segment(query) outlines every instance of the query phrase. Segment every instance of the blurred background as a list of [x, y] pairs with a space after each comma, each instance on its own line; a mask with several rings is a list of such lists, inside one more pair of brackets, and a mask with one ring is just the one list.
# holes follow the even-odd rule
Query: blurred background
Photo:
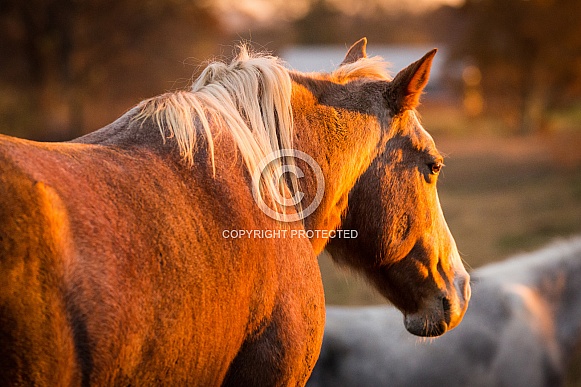
[[[429, 86], [420, 109], [425, 127], [432, 133], [441, 151], [448, 156], [439, 184], [440, 196], [446, 217], [468, 267], [474, 268], [518, 252], [534, 250], [552, 239], [581, 232], [581, 27], [581, 2], [577, 0], [243, 0], [4, 0], [0, 1], [0, 133], [37, 140], [64, 141], [92, 131], [114, 120], [142, 99], [171, 90], [185, 88], [211, 58], [231, 58], [237, 41], [249, 40], [257, 50], [266, 50], [285, 59], [291, 68], [304, 71], [329, 70], [340, 63], [349, 45], [365, 35], [369, 40], [368, 54], [382, 56], [392, 63], [394, 74], [435, 46], [439, 48]], [[324, 254], [320, 260], [329, 304], [364, 304], [385, 302], [357, 277], [333, 265]]]

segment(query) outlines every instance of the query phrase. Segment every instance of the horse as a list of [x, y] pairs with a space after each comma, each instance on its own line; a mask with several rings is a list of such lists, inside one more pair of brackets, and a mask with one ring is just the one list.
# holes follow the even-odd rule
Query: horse
[[327, 307], [326, 328], [320, 358], [307, 385], [312, 387], [335, 386], [516, 386], [528, 387], [564, 385], [570, 362], [575, 352], [581, 348], [581, 236], [564, 241], [557, 241], [537, 251], [519, 256], [472, 271], [473, 291], [471, 305], [459, 327], [445, 336], [429, 341], [411, 340], [398, 325], [399, 317], [393, 308], [378, 306], [356, 307]]
[[[382, 59], [366, 57], [366, 38], [352, 45], [341, 65], [331, 73], [302, 73], [287, 69], [279, 58], [266, 54], [254, 54], [244, 44], [230, 63], [211, 61], [188, 90], [170, 92], [142, 101], [111, 124], [67, 143], [40, 143], [0, 135], [0, 381], [1, 385], [261, 385], [304, 385], [318, 357], [323, 335], [325, 306], [317, 255], [329, 244], [346, 250], [340, 261], [360, 268], [405, 315], [405, 325], [412, 334], [427, 336], [440, 335], [460, 324], [470, 298], [469, 278], [440, 209], [435, 184], [443, 161], [428, 133], [422, 127], [415, 111], [427, 81], [435, 49], [391, 78]], [[369, 214], [369, 222], [358, 220]]]

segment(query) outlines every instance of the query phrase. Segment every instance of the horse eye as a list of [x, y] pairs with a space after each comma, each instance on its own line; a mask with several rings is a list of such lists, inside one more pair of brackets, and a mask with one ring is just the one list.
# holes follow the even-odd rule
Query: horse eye
[[443, 166], [444, 165], [440, 162], [437, 162], [429, 164], [430, 169], [432, 174], [437, 175], [441, 170]]

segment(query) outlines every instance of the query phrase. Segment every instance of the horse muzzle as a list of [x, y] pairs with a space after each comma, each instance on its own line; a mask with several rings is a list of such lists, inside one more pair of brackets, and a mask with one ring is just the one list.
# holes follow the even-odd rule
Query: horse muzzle
[[418, 336], [427, 337], [434, 337], [439, 336], [456, 327], [461, 321], [467, 309], [470, 297], [471, 297], [470, 278], [467, 271], [463, 270], [455, 276], [454, 283], [444, 294], [440, 294], [415, 313], [404, 314], [404, 324], [408, 332]]

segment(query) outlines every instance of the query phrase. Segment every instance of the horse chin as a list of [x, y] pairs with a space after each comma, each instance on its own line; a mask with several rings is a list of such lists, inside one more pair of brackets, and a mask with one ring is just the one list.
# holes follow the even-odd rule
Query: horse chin
[[448, 323], [443, 319], [429, 319], [418, 313], [413, 314], [408, 314], [404, 315], [404, 325], [408, 332], [414, 335], [424, 337], [435, 337], [440, 336], [447, 332], [449, 329]]
[[423, 337], [436, 337], [442, 335], [456, 326], [459, 321], [453, 322], [452, 321], [450, 301], [446, 298], [442, 298], [438, 305], [432, 308], [412, 313], [404, 313], [404, 324], [407, 330], [412, 334]]

